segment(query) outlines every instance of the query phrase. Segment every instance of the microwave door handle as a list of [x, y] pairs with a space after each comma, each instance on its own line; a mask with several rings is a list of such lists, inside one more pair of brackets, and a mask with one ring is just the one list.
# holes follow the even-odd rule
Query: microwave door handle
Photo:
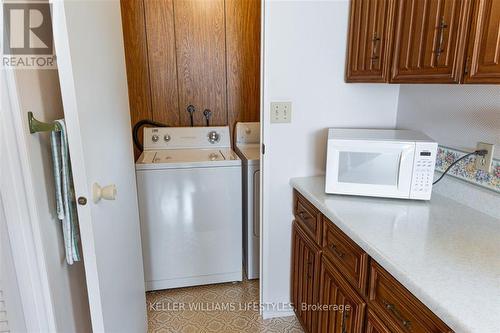
[[397, 186], [398, 190], [399, 190], [401, 179], [401, 167], [403, 159], [403, 154], [405, 154], [405, 150], [403, 150], [399, 155], [399, 159], [397, 175]]

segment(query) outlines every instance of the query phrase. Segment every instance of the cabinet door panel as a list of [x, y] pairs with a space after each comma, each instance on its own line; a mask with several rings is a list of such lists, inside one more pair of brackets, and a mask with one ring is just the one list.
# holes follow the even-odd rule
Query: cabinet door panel
[[[323, 307], [328, 305], [328, 309], [323, 308], [319, 315], [319, 323], [318, 332], [333, 333], [358, 333], [362, 332], [366, 306], [365, 302], [333, 266], [328, 260], [322, 257], [321, 264], [319, 304]], [[343, 306], [343, 309], [338, 307]]]
[[394, 0], [351, 0], [350, 9], [350, 18], [348, 40], [348, 51], [346, 69], [346, 82], [388, 82], [390, 36], [392, 32], [392, 27], [394, 7]]
[[467, 0], [400, 0], [397, 7], [398, 21], [395, 36], [395, 43], [392, 67], [391, 82], [412, 83], [424, 82], [429, 83], [458, 83], [463, 69], [465, 37], [461, 32], [467, 21], [464, 14], [466, 7]]
[[226, 96], [226, 73], [225, 50], [224, 0], [173, 0], [174, 10], [177, 57], [177, 67], [180, 117], [182, 126], [189, 126], [190, 118], [186, 110], [189, 105], [194, 105], [197, 110], [194, 114], [194, 124], [198, 126], [205, 125], [203, 110], [209, 108], [212, 112], [211, 125], [227, 125]]
[[317, 300], [317, 290], [318, 280], [317, 268], [319, 265], [319, 250], [294, 221], [292, 235], [292, 276], [291, 287], [292, 301], [296, 314], [304, 328], [309, 332], [314, 332], [317, 324], [317, 313], [307, 305], [313, 305]]
[[475, 4], [469, 44], [469, 68], [465, 78], [465, 83], [500, 83], [500, 1], [496, 0], [478, 0]]

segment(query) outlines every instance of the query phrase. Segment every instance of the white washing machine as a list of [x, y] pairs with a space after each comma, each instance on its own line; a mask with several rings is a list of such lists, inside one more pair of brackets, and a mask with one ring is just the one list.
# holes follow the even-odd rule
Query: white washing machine
[[259, 262], [260, 240], [260, 122], [236, 123], [236, 141], [235, 150], [242, 160], [243, 188], [243, 262], [245, 271], [248, 279], [254, 279], [259, 278]]
[[242, 280], [242, 206], [241, 161], [231, 148], [229, 127], [198, 127], [170, 128], [144, 128], [144, 150], [136, 164], [136, 170], [144, 263], [146, 291]]

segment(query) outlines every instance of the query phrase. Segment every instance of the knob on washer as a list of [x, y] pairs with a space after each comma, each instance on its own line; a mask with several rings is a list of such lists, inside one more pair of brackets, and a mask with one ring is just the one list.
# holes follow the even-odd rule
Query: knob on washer
[[210, 131], [208, 134], [208, 141], [212, 144], [219, 142], [220, 138], [220, 134], [218, 132], [214, 131]]
[[164, 140], [165, 142], [169, 142], [171, 140], [171, 136], [169, 134], [165, 134], [164, 136]]
[[158, 142], [159, 138], [159, 136], [155, 134], [152, 136], [152, 141], [154, 142]]

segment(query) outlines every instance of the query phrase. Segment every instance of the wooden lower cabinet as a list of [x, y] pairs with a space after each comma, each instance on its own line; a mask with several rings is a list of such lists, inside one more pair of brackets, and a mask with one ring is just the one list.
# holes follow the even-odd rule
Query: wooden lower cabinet
[[[338, 227], [302, 196], [294, 190], [294, 211], [295, 219], [292, 229], [291, 297], [296, 315], [306, 333], [452, 333], [453, 331], [392, 276], [386, 271]], [[323, 237], [318, 237], [322, 232]]]
[[319, 321], [318, 332], [331, 333], [329, 332], [342, 333], [362, 333], [366, 304], [364, 300], [349, 284], [324, 256], [321, 260], [320, 286], [319, 307]]
[[318, 288], [318, 280], [317, 268], [319, 265], [319, 255], [320, 251], [318, 246], [312, 242], [303, 230], [299, 226], [297, 222], [294, 222], [292, 230], [292, 255], [291, 296], [295, 312], [303, 327], [308, 332], [315, 332], [317, 325], [317, 312], [313, 310], [311, 306], [317, 302]]

